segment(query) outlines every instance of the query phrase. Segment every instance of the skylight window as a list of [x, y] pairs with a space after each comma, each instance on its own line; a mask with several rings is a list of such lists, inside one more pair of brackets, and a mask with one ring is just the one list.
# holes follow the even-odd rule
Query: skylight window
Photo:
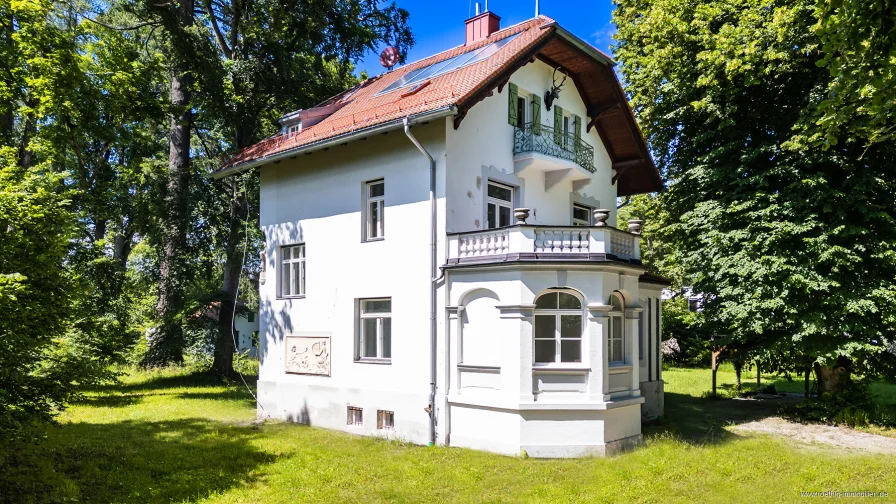
[[402, 88], [423, 82], [427, 80], [479, 62], [490, 57], [520, 34], [516, 34], [483, 47], [433, 64], [408, 73], [394, 83], [375, 95], [379, 96], [393, 91]]

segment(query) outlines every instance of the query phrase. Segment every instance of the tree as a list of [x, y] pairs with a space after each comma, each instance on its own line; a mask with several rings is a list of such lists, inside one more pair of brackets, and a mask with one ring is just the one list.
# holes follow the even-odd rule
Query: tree
[[867, 144], [890, 141], [896, 137], [892, 116], [896, 108], [896, 2], [889, 0], [842, 0], [832, 1], [818, 0], [814, 30], [819, 39], [822, 56], [818, 64], [828, 70], [830, 77], [825, 96], [807, 122], [804, 140], [829, 148], [834, 147], [842, 140], [863, 142]]
[[[82, 116], [92, 105], [71, 90], [84, 78], [77, 26], [68, 22], [67, 11], [50, 2], [0, 2], [0, 39], [7, 43], [0, 55], [7, 77], [0, 88], [0, 116], [4, 117], [0, 152], [0, 303], [0, 438], [22, 436], [30, 424], [51, 420], [83, 387], [114, 378], [109, 366], [119, 361], [133, 339], [119, 277], [89, 243], [96, 235], [85, 236], [88, 221], [99, 222], [94, 212], [92, 220], [82, 217], [96, 207], [72, 163], [72, 143], [64, 133], [66, 119]], [[100, 160], [89, 168], [94, 174], [105, 173]], [[98, 184], [107, 177], [91, 176]]]
[[[402, 61], [413, 39], [407, 24], [408, 12], [392, 4], [383, 6], [375, 0], [355, 0], [344, 2], [303, 1], [292, 4], [263, 0], [249, 2], [200, 0], [201, 20], [210, 42], [215, 45], [224, 71], [203, 77], [204, 85], [198, 97], [202, 111], [197, 122], [218, 134], [230, 147], [227, 153], [244, 148], [270, 135], [278, 129], [277, 120], [284, 113], [311, 106], [356, 84], [352, 64], [379, 43], [391, 43], [399, 48]], [[241, 177], [233, 177], [213, 185], [213, 196], [223, 202], [213, 217], [219, 225], [216, 242], [221, 252], [222, 268], [218, 325], [219, 334], [215, 347], [213, 371], [224, 374], [233, 373], [233, 317], [238, 284], [246, 250], [254, 252], [258, 246], [248, 246], [244, 240], [259, 238], [256, 231], [247, 236], [247, 221], [257, 221], [257, 172]], [[220, 163], [224, 158], [216, 153], [207, 153]]]
[[896, 149], [891, 141], [852, 135], [826, 150], [810, 147], [800, 139], [833, 81], [824, 64], [815, 3], [803, 0], [770, 3], [757, 0], [722, 0], [698, 3], [681, 0], [618, 0], [614, 18], [619, 29], [616, 50], [628, 92], [669, 188], [660, 200], [668, 215], [664, 224], [670, 244], [678, 249], [683, 277], [706, 297], [704, 308], [705, 327], [744, 351], [778, 352], [769, 371], [792, 371], [816, 360], [824, 371], [842, 356], [849, 356], [852, 370], [867, 375], [893, 375], [896, 358], [893, 348], [896, 307], [896, 215], [893, 195], [896, 188]]

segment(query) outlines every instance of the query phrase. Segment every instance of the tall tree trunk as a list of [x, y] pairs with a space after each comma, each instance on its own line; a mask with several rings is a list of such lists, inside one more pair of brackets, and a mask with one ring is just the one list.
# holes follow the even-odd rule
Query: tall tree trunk
[[742, 381], [743, 361], [740, 359], [734, 359], [733, 364], [736, 376], [736, 382], [735, 389], [739, 394], [742, 390]]
[[[174, 66], [171, 79], [171, 103], [176, 115], [172, 117], [169, 144], [169, 159], [162, 229], [162, 247], [159, 288], [156, 310], [161, 323], [157, 331], [151, 339], [144, 364], [150, 366], [161, 366], [183, 362], [184, 334], [180, 317], [183, 307], [184, 287], [184, 258], [189, 210], [187, 198], [190, 174], [190, 129], [192, 120], [190, 87], [193, 81], [189, 65], [179, 60]], [[182, 0], [179, 5], [179, 21], [182, 27], [187, 28], [193, 24], [193, 0]]]
[[814, 365], [819, 398], [825, 393], [837, 394], [843, 391], [848, 385], [850, 381], [852, 362], [849, 358], [840, 355], [834, 367], [825, 366], [817, 362]]
[[[36, 134], [36, 120], [33, 113], [28, 113], [25, 117], [20, 141], [18, 154], [19, 164], [21, 168], [26, 169], [30, 168], [33, 162], [33, 152], [30, 147], [31, 138]], [[33, 99], [28, 99], [29, 106], [33, 107], [35, 104]]]
[[133, 231], [125, 230], [115, 235], [113, 241], [113, 261], [119, 264], [122, 270], [126, 270], [128, 258], [132, 248], [133, 236], [134, 235]]
[[232, 186], [231, 211], [229, 217], [229, 227], [227, 241], [225, 248], [225, 262], [221, 292], [222, 296], [218, 318], [218, 335], [215, 347], [212, 371], [219, 374], [229, 375], [234, 373], [233, 362], [233, 356], [236, 349], [236, 344], [233, 329], [235, 304], [239, 302], [237, 297], [240, 275], [243, 264], [243, 246], [245, 221], [248, 217], [248, 207], [246, 203], [246, 196], [241, 196], [238, 186], [240, 180], [235, 177], [231, 177], [230, 182]]
[[804, 373], [804, 398], [808, 400], [810, 393], [810, 381], [811, 367], [807, 366]]

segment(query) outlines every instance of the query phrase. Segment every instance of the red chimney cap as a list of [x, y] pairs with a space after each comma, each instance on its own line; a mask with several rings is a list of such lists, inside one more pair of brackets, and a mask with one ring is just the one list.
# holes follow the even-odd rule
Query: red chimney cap
[[472, 43], [486, 38], [492, 34], [500, 30], [500, 17], [490, 11], [486, 11], [471, 18], [465, 21], [466, 29], [466, 39], [465, 44], [468, 45]]

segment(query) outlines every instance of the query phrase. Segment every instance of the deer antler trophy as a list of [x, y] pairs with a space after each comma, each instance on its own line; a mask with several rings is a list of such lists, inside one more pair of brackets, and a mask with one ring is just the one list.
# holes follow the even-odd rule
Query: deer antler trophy
[[551, 90], [545, 93], [544, 100], [547, 111], [550, 111], [553, 103], [559, 96], [561, 90], [562, 90], [565, 83], [569, 75], [564, 73], [562, 81], [558, 84], [556, 79], [556, 75], [560, 69], [559, 67], [554, 70], [552, 77], [553, 84]]

